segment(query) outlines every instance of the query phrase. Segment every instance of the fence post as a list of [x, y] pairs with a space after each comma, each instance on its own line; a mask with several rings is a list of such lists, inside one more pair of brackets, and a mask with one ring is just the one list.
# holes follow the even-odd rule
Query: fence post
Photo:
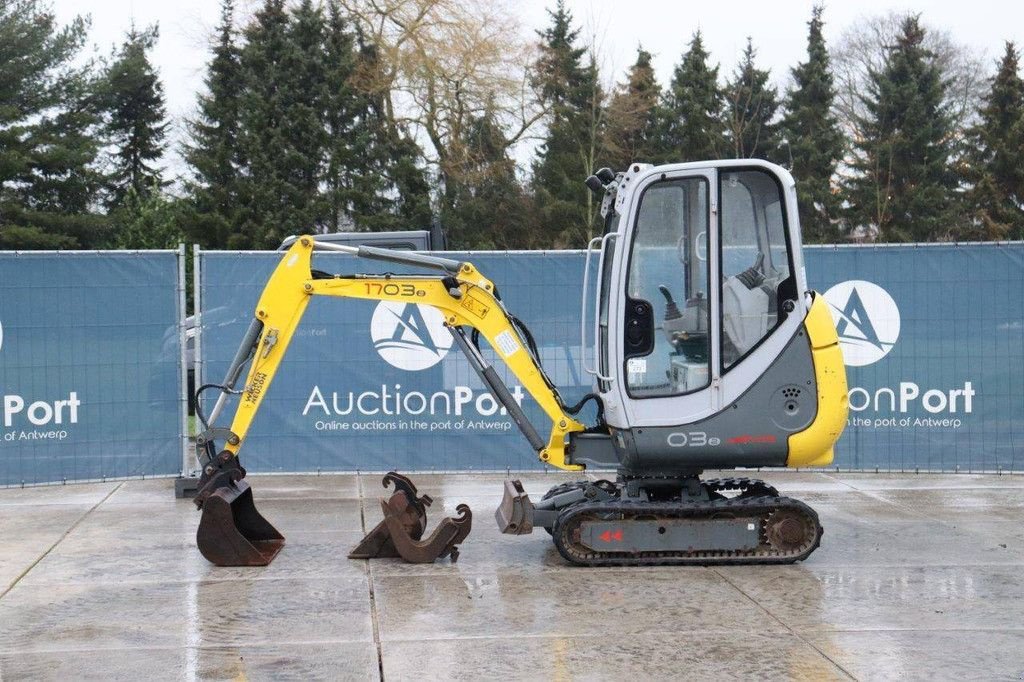
[[199, 244], [193, 244], [193, 285], [194, 351], [193, 362], [194, 380], [197, 387], [202, 385], [203, 369], [201, 346], [202, 338], [203, 312], [201, 274], [202, 267], [201, 248]]
[[189, 453], [188, 386], [186, 317], [187, 319], [186, 280], [186, 257], [185, 244], [178, 244], [177, 255], [178, 272], [177, 283], [178, 306], [179, 358], [179, 372], [180, 394], [182, 461], [181, 478], [187, 477], [189, 465]]

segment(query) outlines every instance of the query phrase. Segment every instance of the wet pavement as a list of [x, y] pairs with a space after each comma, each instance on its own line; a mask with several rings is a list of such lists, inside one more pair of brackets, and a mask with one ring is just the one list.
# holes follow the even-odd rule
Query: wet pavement
[[[172, 480], [135, 481], [0, 491], [0, 679], [275, 679], [671, 679], [1024, 679], [1024, 476], [837, 474], [773, 472], [758, 475], [817, 509], [826, 530], [821, 548], [802, 564], [780, 567], [590, 569], [567, 567], [543, 531], [524, 537], [501, 536], [493, 520], [503, 475], [413, 475], [421, 493], [433, 496], [429, 527], [464, 501], [474, 509], [474, 526], [457, 564], [409, 565], [396, 560], [348, 561], [344, 555], [380, 517], [380, 476], [250, 476], [259, 510], [288, 537], [283, 553], [267, 568], [215, 568], [193, 546], [199, 516], [190, 501], [174, 500]], [[534, 499], [567, 476], [533, 473], [522, 478]]]

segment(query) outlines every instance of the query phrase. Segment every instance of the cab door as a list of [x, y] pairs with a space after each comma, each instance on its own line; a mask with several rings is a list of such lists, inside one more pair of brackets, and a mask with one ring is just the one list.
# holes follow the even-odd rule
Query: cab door
[[714, 405], [711, 389], [718, 360], [718, 340], [715, 322], [718, 307], [712, 255], [717, 248], [717, 172], [712, 168], [652, 172], [635, 179], [635, 186], [623, 206], [615, 252], [615, 266], [608, 296], [607, 360], [612, 378], [606, 398], [608, 423], [621, 428], [644, 423], [667, 423], [682, 413], [697, 416], [710, 415]]

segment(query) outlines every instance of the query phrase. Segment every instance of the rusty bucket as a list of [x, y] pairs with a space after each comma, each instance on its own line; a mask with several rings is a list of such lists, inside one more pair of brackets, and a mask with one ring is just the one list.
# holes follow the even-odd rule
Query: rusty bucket
[[202, 555], [209, 561], [218, 566], [267, 566], [284, 546], [284, 538], [256, 509], [251, 488], [243, 479], [217, 488], [206, 497], [202, 504], [202, 514], [197, 532], [197, 545]]

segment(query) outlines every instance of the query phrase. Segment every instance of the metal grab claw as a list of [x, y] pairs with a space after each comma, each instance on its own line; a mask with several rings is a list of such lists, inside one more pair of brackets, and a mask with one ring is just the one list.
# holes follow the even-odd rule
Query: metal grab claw
[[410, 537], [403, 526], [401, 512], [396, 513], [389, 501], [381, 500], [381, 504], [387, 526], [390, 532], [392, 541], [403, 559], [410, 563], [431, 563], [440, 558], [450, 556], [453, 564], [457, 561], [459, 554], [458, 546], [470, 533], [472, 522], [472, 512], [467, 504], [459, 504], [456, 509], [459, 516], [455, 518], [449, 517], [443, 518], [428, 539], [421, 542]]
[[471, 511], [467, 505], [458, 505], [459, 519], [444, 518], [426, 541], [420, 542], [427, 526], [426, 509], [433, 502], [429, 495], [420, 495], [411, 480], [395, 472], [388, 472], [382, 481], [385, 488], [393, 484], [396, 491], [386, 500], [381, 500], [384, 519], [376, 525], [348, 555], [349, 559], [402, 558], [409, 563], [430, 563], [443, 556], [451, 556], [455, 562], [459, 554], [457, 546], [469, 535], [471, 527]]
[[[389, 472], [382, 478], [382, 486], [387, 489], [392, 483], [396, 490], [385, 504], [393, 509], [407, 535], [416, 540], [421, 539], [426, 527], [426, 508], [432, 504], [432, 498], [427, 495], [419, 496], [416, 487], [409, 478], [394, 472]], [[348, 555], [349, 559], [396, 558], [401, 556], [395, 546], [386, 522], [382, 520], [372, 529]]]

